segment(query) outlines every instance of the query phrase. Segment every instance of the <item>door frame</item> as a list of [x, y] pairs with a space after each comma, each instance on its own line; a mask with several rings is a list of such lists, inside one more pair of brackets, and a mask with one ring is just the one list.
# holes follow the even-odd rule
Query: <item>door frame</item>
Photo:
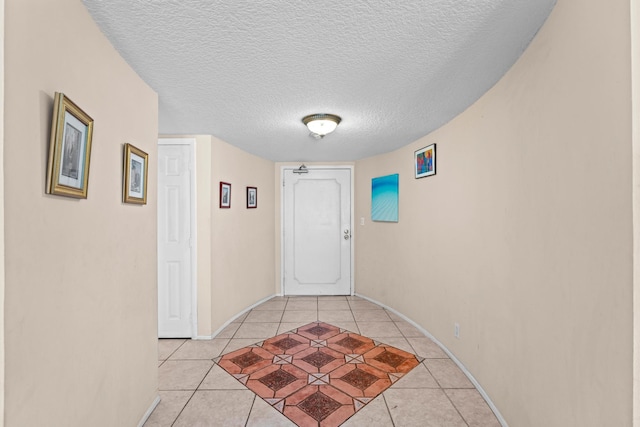
[[[351, 232], [350, 259], [351, 264], [350, 279], [350, 295], [353, 296], [355, 289], [354, 285], [355, 259], [355, 244], [354, 217], [355, 213], [354, 180], [355, 165], [319, 165], [306, 166], [310, 174], [314, 170], [350, 170], [350, 228]], [[285, 170], [296, 170], [300, 166], [290, 165], [285, 165], [280, 168], [280, 255], [280, 295], [285, 295], [285, 277], [284, 273], [285, 267], [285, 238], [284, 234], [285, 230], [284, 218], [285, 210], [284, 177]]]
[[[191, 272], [191, 323], [191, 338], [196, 340], [198, 331], [197, 324], [197, 235], [197, 218], [196, 216], [197, 210], [196, 192], [197, 188], [196, 181], [196, 167], [195, 156], [196, 138], [164, 138], [160, 137], [158, 140], [158, 145], [188, 145], [190, 153], [189, 157], [190, 183], [190, 231], [191, 229], [190, 244]], [[157, 252], [156, 257], [159, 257]]]

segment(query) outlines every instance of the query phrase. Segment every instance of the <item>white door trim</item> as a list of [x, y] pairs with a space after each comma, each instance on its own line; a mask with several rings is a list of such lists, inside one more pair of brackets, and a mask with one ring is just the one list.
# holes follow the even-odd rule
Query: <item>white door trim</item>
[[190, 248], [191, 264], [191, 293], [192, 297], [191, 306], [191, 336], [193, 340], [198, 336], [197, 321], [197, 251], [197, 207], [196, 192], [197, 188], [196, 181], [196, 165], [195, 158], [196, 138], [158, 138], [158, 145], [186, 145], [190, 146], [190, 168], [190, 180], [191, 184], [190, 193], [191, 206], [190, 207], [191, 213], [190, 218], [191, 240]]
[[[355, 258], [354, 253], [355, 245], [354, 240], [356, 237], [354, 226], [354, 216], [355, 212], [354, 207], [355, 203], [354, 190], [354, 165], [315, 165], [306, 167], [310, 170], [350, 170], [350, 192], [351, 190], [350, 223], [351, 237], [352, 243], [350, 247], [351, 254], [350, 295], [354, 295], [354, 284]], [[281, 166], [280, 177], [280, 250], [281, 265], [280, 284], [280, 296], [285, 294], [284, 284], [285, 256], [284, 250], [285, 246], [285, 238], [284, 234], [285, 230], [284, 217], [285, 206], [284, 191], [284, 174], [285, 170], [294, 170], [299, 168], [293, 165]]]

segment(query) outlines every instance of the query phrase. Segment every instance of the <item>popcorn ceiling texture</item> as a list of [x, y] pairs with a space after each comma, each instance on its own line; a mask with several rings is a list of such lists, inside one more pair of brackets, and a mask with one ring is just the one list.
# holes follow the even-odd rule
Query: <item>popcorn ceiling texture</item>
[[[159, 134], [211, 134], [258, 156], [277, 161], [340, 161], [355, 160], [400, 148], [433, 131], [467, 108], [499, 80], [526, 48], [553, 8], [556, 0], [411, 0], [400, 2], [384, 0], [326, 0], [301, 2], [232, 0], [82, 0], [92, 17], [124, 58], [159, 95]], [[321, 141], [310, 138], [300, 119], [310, 113], [334, 113], [344, 119], [336, 131]]]

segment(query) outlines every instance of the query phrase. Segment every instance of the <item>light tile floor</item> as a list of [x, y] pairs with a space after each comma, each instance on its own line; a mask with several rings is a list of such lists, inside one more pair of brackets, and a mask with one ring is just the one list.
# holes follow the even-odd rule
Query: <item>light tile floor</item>
[[292, 422], [213, 362], [217, 357], [315, 321], [321, 321], [368, 337], [420, 356], [426, 359], [344, 423], [343, 426], [390, 427], [444, 427], [448, 426], [499, 427], [498, 421], [482, 397], [463, 373], [436, 344], [403, 319], [375, 304], [357, 297], [275, 297], [236, 319], [214, 339], [206, 341], [159, 339], [159, 393], [162, 400], [145, 424], [145, 427], [170, 426], [263, 427], [296, 426]]

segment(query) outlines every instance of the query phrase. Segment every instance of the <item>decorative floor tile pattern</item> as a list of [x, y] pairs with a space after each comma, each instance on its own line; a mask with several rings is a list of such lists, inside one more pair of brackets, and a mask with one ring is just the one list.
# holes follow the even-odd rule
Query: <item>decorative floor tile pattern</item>
[[336, 427], [340, 425], [420, 363], [415, 355], [391, 346], [382, 344], [364, 336], [341, 329], [328, 323], [317, 321], [250, 346], [236, 350], [221, 357], [217, 362], [219, 366], [300, 427]]
[[[211, 340], [160, 339], [158, 343], [160, 402], [143, 427], [217, 426], [232, 427], [282, 427], [336, 425], [345, 418], [344, 427], [374, 426], [378, 427], [449, 426], [500, 427], [500, 423], [478, 391], [441, 348], [399, 315], [356, 296], [320, 296], [316, 297], [276, 297], [233, 319], [231, 323]], [[394, 353], [394, 348], [418, 355], [419, 364], [405, 375], [403, 363]], [[236, 351], [237, 364], [231, 363], [232, 375], [218, 364], [223, 356]], [[370, 397], [383, 382], [379, 370], [386, 371], [392, 385], [374, 399]], [[248, 388], [247, 384], [260, 389], [270, 398], [261, 398]], [[334, 328], [319, 325], [316, 321], [325, 322]], [[297, 341], [279, 341], [285, 338]]]

